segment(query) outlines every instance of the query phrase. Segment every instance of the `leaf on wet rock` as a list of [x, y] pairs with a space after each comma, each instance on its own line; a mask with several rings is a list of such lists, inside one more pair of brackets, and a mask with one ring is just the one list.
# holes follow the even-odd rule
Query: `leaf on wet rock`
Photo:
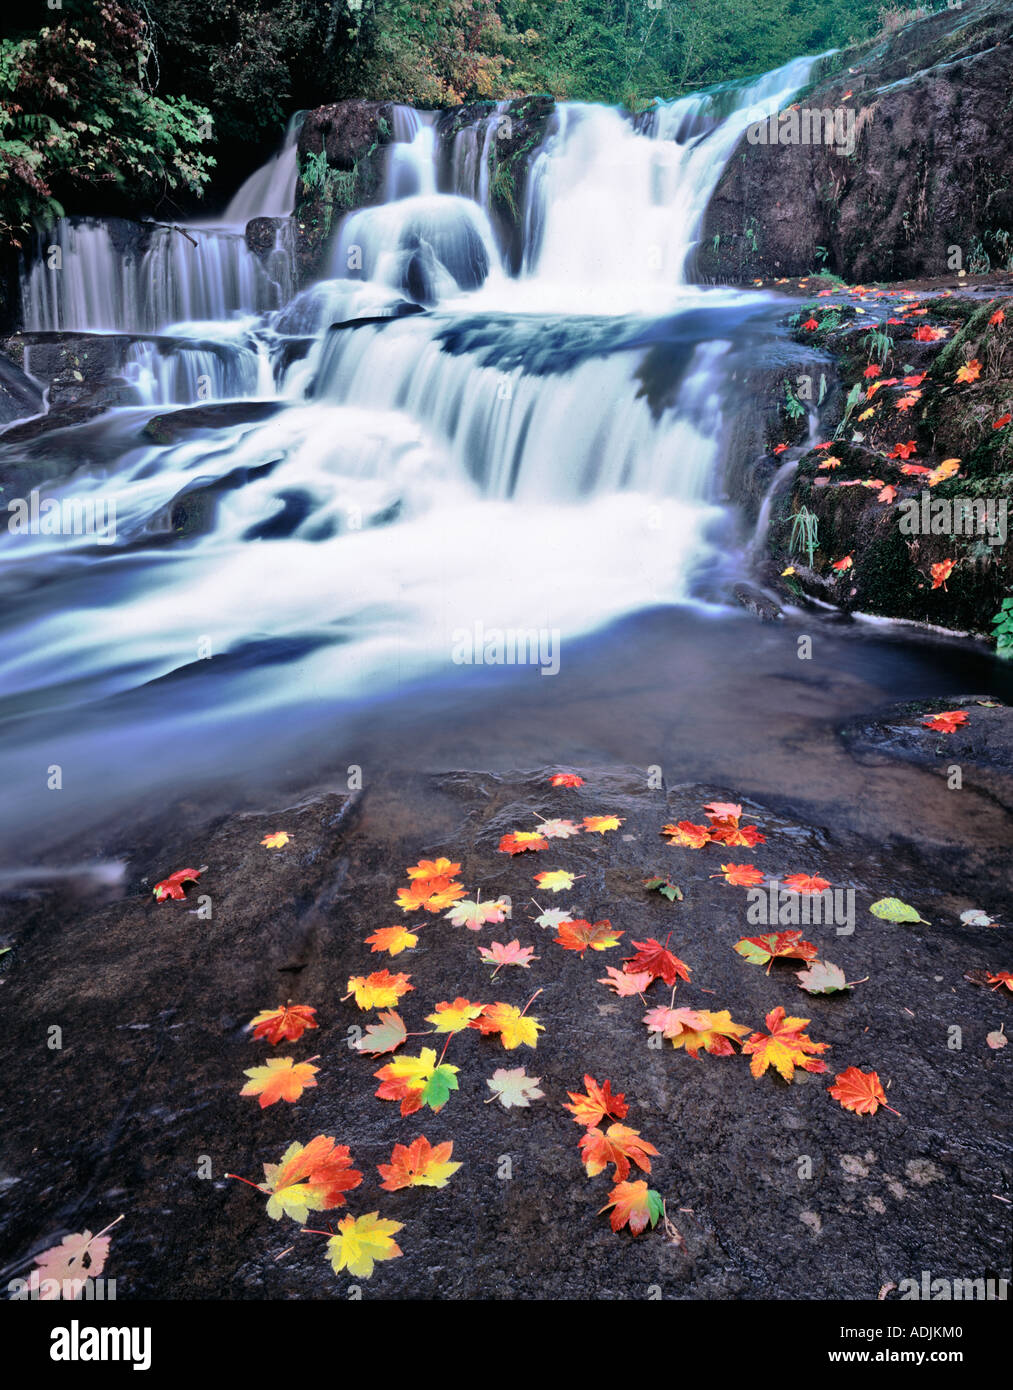
[[265, 1039], [272, 1047], [283, 1041], [297, 1041], [307, 1029], [314, 1029], [319, 1026], [315, 1021], [315, 1007], [288, 1004], [272, 1010], [266, 1010], [257, 1014], [246, 1027], [253, 1029], [253, 1040]]
[[494, 1093], [488, 1103], [497, 1098], [505, 1108], [529, 1108], [531, 1100], [545, 1097], [544, 1093], [539, 1087], [541, 1077], [533, 1078], [528, 1076], [524, 1067], [517, 1068], [497, 1068], [486, 1084]]
[[791, 958], [800, 959], [807, 962], [813, 960], [817, 953], [817, 948], [814, 944], [803, 939], [801, 931], [784, 931], [755, 937], [741, 938], [732, 948], [750, 963], [766, 965], [768, 975], [774, 959]]
[[565, 949], [578, 952], [582, 957], [588, 948], [599, 952], [617, 946], [624, 931], [614, 929], [608, 918], [592, 923], [582, 918], [562, 923], [554, 940]]
[[501, 967], [508, 965], [515, 965], [526, 969], [530, 967], [531, 961], [539, 959], [534, 953], [534, 947], [522, 947], [518, 938], [506, 944], [494, 942], [488, 947], [479, 947], [479, 953], [485, 963], [494, 966], [493, 979]]
[[401, 924], [379, 929], [365, 939], [365, 944], [369, 944], [373, 953], [386, 952], [393, 957], [417, 945], [418, 935]]
[[454, 926], [465, 926], [470, 930], [479, 931], [485, 924], [501, 924], [512, 912], [511, 904], [501, 899], [484, 902], [468, 900], [456, 903], [444, 915]]
[[653, 1229], [663, 1212], [663, 1200], [658, 1192], [647, 1187], [646, 1181], [641, 1180], [634, 1182], [621, 1182], [616, 1184], [610, 1193], [610, 1198], [599, 1214], [611, 1209], [610, 1224], [613, 1231], [617, 1232], [628, 1224], [631, 1235], [639, 1235], [649, 1223]]
[[402, 1251], [391, 1237], [403, 1228], [401, 1223], [380, 1218], [377, 1211], [357, 1218], [347, 1217], [338, 1222], [338, 1233], [331, 1236], [327, 1243], [328, 1257], [335, 1273], [340, 1273], [344, 1268], [355, 1278], [370, 1278], [376, 1263], [401, 1256]]
[[894, 923], [917, 922], [928, 924], [915, 909], [897, 898], [889, 897], [877, 901], [870, 906], [870, 912], [878, 918]]
[[364, 1036], [353, 1044], [358, 1052], [368, 1055], [377, 1056], [394, 1051], [403, 1044], [407, 1036], [406, 1025], [397, 1011], [388, 1011], [379, 1013], [380, 1023], [367, 1025]]
[[291, 1104], [299, 1099], [304, 1089], [316, 1086], [315, 1075], [320, 1069], [307, 1062], [296, 1063], [292, 1057], [270, 1058], [265, 1065], [246, 1070], [244, 1074], [250, 1079], [240, 1092], [240, 1096], [258, 1096], [260, 1107], [264, 1108], [283, 1100]]
[[650, 878], [644, 880], [644, 886], [649, 891], [656, 891], [671, 902], [683, 900], [684, 895], [681, 889], [668, 878], [659, 876]]
[[845, 972], [837, 965], [825, 960], [814, 959], [807, 970], [796, 972], [796, 978], [800, 987], [810, 994], [829, 994], [853, 989], [853, 983], [847, 982]]
[[184, 885], [198, 880], [205, 869], [184, 868], [175, 872], [155, 885], [153, 889], [153, 895], [157, 901], [176, 900], [184, 899], [186, 894]]
[[886, 1103], [885, 1092], [875, 1071], [864, 1072], [852, 1065], [836, 1076], [834, 1085], [828, 1088], [829, 1094], [846, 1109], [858, 1114], [874, 1114], [881, 1105], [895, 1114], [899, 1113]]
[[628, 1110], [623, 1093], [612, 1093], [610, 1080], [606, 1079], [600, 1086], [591, 1074], [584, 1074], [585, 1093], [568, 1093], [570, 1104], [564, 1102], [562, 1107], [570, 1111], [576, 1123], [587, 1128], [597, 1126], [604, 1117], [620, 1120], [626, 1117]]
[[424, 1136], [420, 1136], [408, 1146], [398, 1143], [394, 1144], [389, 1163], [376, 1165], [383, 1181], [380, 1186], [386, 1191], [391, 1192], [410, 1187], [423, 1186], [437, 1188], [445, 1187], [453, 1174], [461, 1167], [461, 1163], [450, 1161], [453, 1149], [453, 1141], [447, 1141], [433, 1146]]

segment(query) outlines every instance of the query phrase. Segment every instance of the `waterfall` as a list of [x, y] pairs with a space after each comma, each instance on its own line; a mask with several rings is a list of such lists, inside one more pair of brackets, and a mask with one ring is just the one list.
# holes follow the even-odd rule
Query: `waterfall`
[[294, 209], [298, 174], [298, 158], [297, 145], [299, 132], [306, 113], [300, 111], [288, 122], [282, 146], [278, 153], [250, 175], [237, 191], [227, 206], [224, 216], [225, 224], [243, 226], [255, 216], [283, 217], [291, 215]]
[[[52, 235], [60, 270], [37, 258], [25, 280], [26, 326], [142, 333], [127, 366], [139, 402], [72, 430], [74, 479], [46, 491], [58, 507], [114, 517], [102, 535], [85, 527], [2, 534], [0, 761], [58, 734], [83, 704], [92, 711], [87, 753], [104, 779], [140, 777], [170, 735], [212, 765], [241, 728], [263, 745], [284, 711], [328, 713], [402, 682], [454, 678], [454, 632], [472, 627], [558, 630], [564, 643], [652, 605], [699, 602], [736, 563], [719, 474], [729, 415], [747, 406], [734, 386], [743, 366], [777, 338], [778, 302], [760, 293], [688, 285], [687, 264], [703, 209], [742, 130], [806, 80], [808, 59], [740, 87], [659, 105], [645, 118], [576, 103], [561, 107], [529, 178], [524, 264], [517, 278], [505, 273], [488, 214], [488, 161], [501, 107], [454, 135], [442, 186], [433, 116], [396, 107], [384, 203], [348, 214], [334, 233], [329, 279], [298, 292], [269, 275], [236, 226], [173, 228], [65, 220]], [[295, 147], [292, 126], [282, 152], [235, 195], [228, 216], [286, 202], [281, 163]], [[182, 411], [152, 439], [143, 432], [153, 406], [229, 400], [226, 414]], [[0, 434], [0, 462], [45, 463], [47, 438], [6, 449]]]

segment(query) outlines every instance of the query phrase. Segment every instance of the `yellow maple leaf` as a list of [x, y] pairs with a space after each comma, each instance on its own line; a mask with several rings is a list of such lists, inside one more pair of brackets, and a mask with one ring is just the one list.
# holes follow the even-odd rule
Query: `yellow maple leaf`
[[377, 1211], [363, 1216], [343, 1218], [338, 1224], [338, 1232], [327, 1241], [328, 1258], [336, 1274], [345, 1268], [353, 1277], [370, 1278], [376, 1263], [401, 1256], [402, 1251], [391, 1237], [403, 1228], [402, 1223], [380, 1218]]
[[541, 888], [555, 893], [572, 888], [575, 878], [573, 874], [563, 870], [542, 872], [534, 876], [534, 880]]
[[511, 1050], [525, 1044], [533, 1048], [537, 1047], [537, 1033], [545, 1029], [536, 1018], [522, 1014], [515, 1006], [497, 1002], [484, 1008], [482, 1012], [472, 1025], [486, 1035], [498, 1031], [505, 1049]]
[[463, 997], [459, 997], [452, 1002], [442, 1002], [437, 1004], [435, 1013], [426, 1016], [426, 1021], [433, 1023], [437, 1033], [454, 1033], [470, 1026], [471, 1022], [480, 1016], [484, 1006], [480, 1003], [473, 1003]]
[[264, 837], [260, 843], [261, 845], [272, 849], [284, 847], [290, 840], [290, 835], [284, 831], [279, 831], [268, 834]]
[[733, 1049], [728, 1039], [737, 1039], [749, 1032], [748, 1026], [733, 1023], [729, 1010], [719, 1011], [699, 1010], [699, 1016], [708, 1021], [708, 1027], [698, 1030], [686, 1029], [670, 1039], [674, 1048], [685, 1048], [689, 1055], [696, 1057], [701, 1047], [713, 1055], [730, 1055]]
[[590, 833], [594, 832], [603, 834], [607, 831], [618, 829], [623, 823], [623, 819], [613, 815], [592, 815], [584, 818], [583, 823], [585, 830]]
[[372, 973], [368, 977], [358, 976], [349, 978], [346, 995], [354, 994], [356, 1004], [362, 1010], [377, 1008], [388, 1008], [396, 1004], [400, 997], [414, 988], [409, 982], [410, 976], [402, 973], [392, 974], [385, 969]]

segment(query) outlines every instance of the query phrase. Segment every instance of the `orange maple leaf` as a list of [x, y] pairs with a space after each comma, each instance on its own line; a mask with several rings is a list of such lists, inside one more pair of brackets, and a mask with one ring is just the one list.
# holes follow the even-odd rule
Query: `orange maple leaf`
[[402, 995], [414, 989], [410, 982], [410, 975], [402, 973], [391, 974], [386, 968], [366, 976], [349, 977], [347, 988], [347, 992], [343, 999], [354, 995], [357, 1006], [362, 1010], [377, 1008], [388, 1008], [396, 1004]]
[[466, 890], [461, 883], [444, 878], [413, 880], [410, 887], [398, 889], [396, 904], [405, 912], [423, 910], [433, 913], [441, 912], [465, 895]]
[[733, 946], [734, 950], [750, 963], [766, 964], [768, 974], [775, 959], [789, 958], [800, 959], [807, 962], [815, 959], [818, 953], [817, 948], [813, 943], [803, 940], [801, 931], [785, 931], [754, 937], [742, 938]]
[[423, 1136], [419, 1136], [411, 1145], [395, 1144], [388, 1164], [377, 1164], [382, 1180], [381, 1186], [384, 1190], [393, 1192], [408, 1187], [423, 1186], [440, 1188], [445, 1186], [451, 1175], [461, 1167], [461, 1162], [449, 1162], [453, 1149], [453, 1141], [447, 1141], [434, 1146]]
[[713, 878], [724, 877], [727, 883], [734, 886], [751, 887], [761, 883], [765, 880], [765, 875], [752, 864], [740, 864], [730, 863], [721, 865], [721, 873], [709, 876]]
[[603, 835], [608, 831], [618, 829], [624, 822], [624, 818], [620, 818], [614, 815], [592, 815], [584, 818], [583, 823], [584, 829], [589, 833], [599, 833]]
[[528, 851], [539, 851], [549, 848], [549, 841], [538, 832], [515, 832], [503, 836], [499, 845], [499, 852], [515, 855]]
[[897, 488], [892, 485], [886, 485], [878, 495], [877, 500], [886, 503], [891, 503], [896, 499], [897, 493]]
[[906, 460], [910, 458], [917, 450], [917, 442], [914, 440], [910, 440], [905, 443], [901, 442], [895, 444], [893, 450], [885, 456], [890, 459], [900, 458]]
[[930, 570], [933, 582], [932, 589], [942, 588], [946, 590], [946, 580], [950, 577], [955, 565], [955, 561], [949, 558], [931, 565]]
[[885, 1093], [876, 1072], [864, 1072], [852, 1065], [836, 1076], [834, 1086], [828, 1087], [829, 1094], [839, 1101], [843, 1108], [859, 1114], [875, 1114], [880, 1105], [896, 1114], [900, 1114], [887, 1104]]
[[557, 773], [552, 776], [550, 780], [550, 785], [558, 787], [578, 787], [584, 785], [584, 779], [575, 774], [563, 773]]
[[830, 883], [818, 876], [796, 873], [787, 876], [783, 881], [785, 887], [797, 893], [804, 894], [820, 894], [831, 887]]
[[643, 1021], [650, 1031], [660, 1032], [676, 1049], [683, 1048], [695, 1059], [699, 1060], [699, 1050], [702, 1046], [710, 1055], [721, 1056], [733, 1055], [732, 1041], [736, 1042], [749, 1031], [748, 1027], [732, 1022], [729, 1010], [714, 1011], [685, 1009], [671, 1009], [664, 1005], [645, 1014]]
[[282, 1099], [292, 1104], [299, 1099], [304, 1089], [317, 1086], [314, 1075], [320, 1070], [308, 1062], [296, 1064], [292, 1057], [269, 1058], [266, 1065], [245, 1070], [244, 1074], [250, 1079], [240, 1092], [240, 1096], [259, 1096], [260, 1107], [264, 1108]]
[[958, 370], [955, 379], [956, 383], [972, 383], [976, 381], [980, 375], [982, 368], [982, 363], [976, 359], [971, 359]]
[[565, 949], [576, 951], [582, 955], [589, 948], [599, 952], [618, 945], [623, 931], [614, 929], [609, 919], [603, 919], [592, 924], [584, 918], [560, 923], [554, 941]]
[[833, 563], [832, 567], [835, 571], [842, 572], [847, 570], [853, 567], [853, 559], [851, 555], [848, 555]]
[[451, 879], [461, 871], [461, 864], [442, 857], [434, 861], [421, 859], [418, 864], [407, 868], [406, 872], [409, 879]]
[[620, 1120], [626, 1117], [628, 1110], [623, 1093], [612, 1094], [610, 1080], [605, 1080], [600, 1086], [592, 1075], [584, 1074], [585, 1094], [567, 1092], [572, 1104], [563, 1103], [563, 1108], [570, 1111], [576, 1123], [587, 1128], [596, 1127], [605, 1117]]
[[418, 941], [418, 936], [402, 924], [398, 924], [390, 927], [378, 929], [365, 939], [365, 944], [370, 944], [372, 954], [385, 951], [392, 957], [415, 946]]
[[319, 1027], [315, 1020], [315, 1008], [310, 1006], [287, 1005], [258, 1013], [247, 1026], [253, 1030], [253, 1039], [257, 1040], [265, 1038], [273, 1047], [283, 1040], [297, 1041], [305, 1030]]
[[1013, 992], [1013, 973], [1006, 971], [1000, 971], [987, 974], [987, 983], [993, 986], [993, 993], [1004, 985]]
[[959, 727], [968, 721], [968, 714], [963, 711], [946, 711], [933, 716], [924, 718], [920, 723], [925, 727], [938, 732], [953, 733]]
[[659, 1156], [658, 1150], [652, 1145], [639, 1137], [639, 1132], [620, 1123], [614, 1123], [604, 1132], [598, 1127], [587, 1129], [579, 1142], [584, 1166], [589, 1177], [598, 1176], [611, 1162], [614, 1166], [613, 1180], [619, 1183], [629, 1176], [631, 1159], [642, 1171], [651, 1172], [650, 1156]]
[[756, 1032], [743, 1044], [742, 1051], [752, 1057], [750, 1068], [753, 1076], [757, 1078], [763, 1075], [771, 1064], [790, 1083], [797, 1066], [811, 1072], [820, 1073], [826, 1071], [826, 1064], [812, 1055], [826, 1051], [830, 1044], [815, 1042], [802, 1031], [810, 1020], [806, 1018], [786, 1017], [784, 1008], [779, 1006], [766, 1015], [767, 1034]]
[[611, 1207], [610, 1224], [614, 1232], [618, 1232], [627, 1223], [631, 1233], [635, 1236], [641, 1233], [649, 1223], [653, 1227], [663, 1213], [663, 1203], [659, 1193], [648, 1188], [645, 1180], [618, 1182], [611, 1191], [609, 1202], [600, 1210], [599, 1215]]
[[661, 835], [669, 837], [669, 843], [686, 847], [697, 849], [704, 847], [711, 839], [711, 828], [694, 824], [688, 821], [681, 821], [675, 824], [669, 824], [662, 827]]

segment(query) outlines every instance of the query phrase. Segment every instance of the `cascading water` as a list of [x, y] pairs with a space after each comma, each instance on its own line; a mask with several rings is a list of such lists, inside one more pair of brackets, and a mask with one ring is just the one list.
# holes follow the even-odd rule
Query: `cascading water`
[[[664, 105], [637, 123], [604, 107], [564, 106], [529, 179], [524, 267], [518, 279], [505, 274], [489, 216], [488, 156], [501, 111], [455, 137], [450, 160], [453, 192], [438, 192], [436, 131], [431, 116], [397, 107], [384, 204], [350, 214], [335, 235], [330, 281], [284, 297], [246, 246], [240, 229], [186, 229], [148, 228], [146, 246], [122, 249], [115, 226], [64, 222], [56, 233], [63, 269], [36, 262], [26, 280], [26, 326], [146, 333], [131, 362], [140, 405], [116, 410], [79, 429], [74, 482], [48, 491], [60, 506], [73, 499], [116, 519], [105, 535], [28, 533], [2, 536], [4, 697], [0, 707], [0, 760], [11, 766], [61, 754], [110, 783], [144, 786], [169, 739], [180, 737], [204, 770], [242, 746], [249, 755], [289, 709], [305, 730], [372, 691], [453, 674], [454, 633], [471, 628], [557, 631], [564, 640], [657, 603], [688, 602], [722, 565], [727, 514], [719, 504], [718, 466], [732, 370], [772, 336], [777, 307], [763, 296], [687, 286], [686, 264], [705, 204], [741, 131], [804, 83], [810, 66], [801, 61], [742, 89]], [[152, 404], [206, 400], [197, 385], [211, 377], [210, 399], [238, 396], [218, 422], [181, 416], [166, 443], [142, 435]], [[287, 204], [290, 138], [279, 157], [237, 193], [229, 214]], [[19, 460], [46, 459], [46, 439], [19, 447]]]

